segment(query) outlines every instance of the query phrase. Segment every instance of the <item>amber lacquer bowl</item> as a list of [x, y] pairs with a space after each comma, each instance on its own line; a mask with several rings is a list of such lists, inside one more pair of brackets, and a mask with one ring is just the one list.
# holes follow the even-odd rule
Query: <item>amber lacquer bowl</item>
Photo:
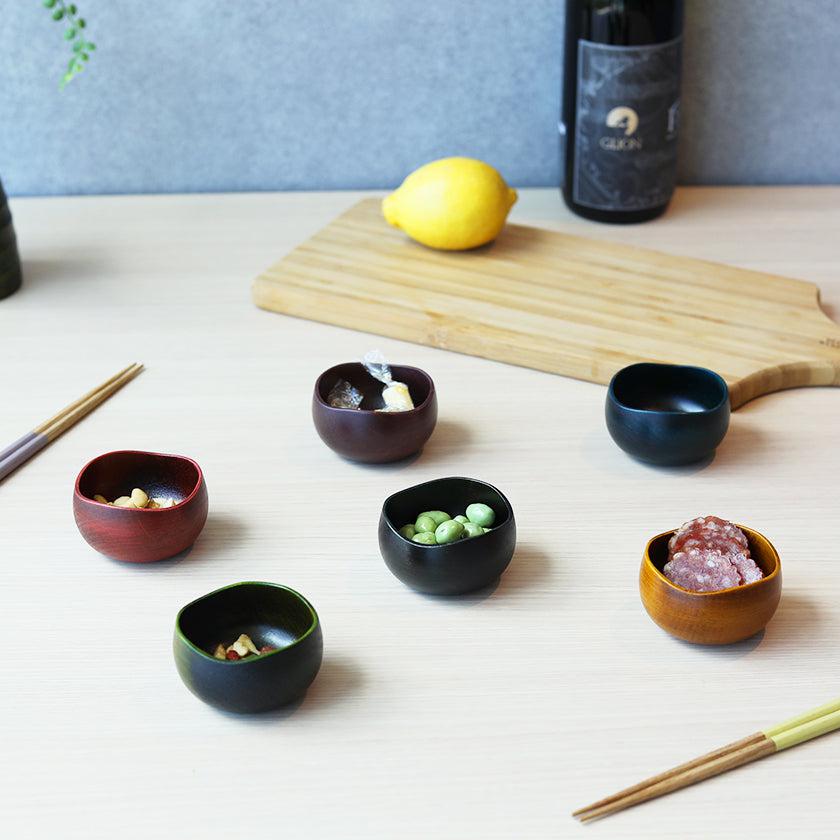
[[739, 525], [748, 540], [751, 555], [765, 575], [760, 581], [716, 592], [692, 592], [672, 583], [662, 572], [668, 558], [668, 542], [675, 532], [671, 531], [653, 537], [646, 546], [640, 570], [639, 586], [642, 601], [646, 610], [655, 623], [672, 635], [689, 642], [708, 645], [725, 645], [751, 637], [763, 629], [775, 614], [781, 595], [782, 585], [781, 562], [777, 551], [765, 536], [749, 528]]

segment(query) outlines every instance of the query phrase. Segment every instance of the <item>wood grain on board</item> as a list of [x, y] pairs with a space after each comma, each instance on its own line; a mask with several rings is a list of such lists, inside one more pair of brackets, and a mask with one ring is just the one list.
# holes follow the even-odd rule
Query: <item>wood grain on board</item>
[[729, 383], [733, 409], [762, 394], [793, 387], [840, 384], [840, 328], [819, 309], [819, 289], [812, 283], [696, 259], [519, 225], [508, 225], [497, 242], [470, 252], [438, 252], [418, 245], [382, 220], [378, 199], [364, 199], [257, 277], [252, 292], [258, 306], [287, 314], [604, 384], [623, 366], [642, 360], [700, 365], [718, 371]]

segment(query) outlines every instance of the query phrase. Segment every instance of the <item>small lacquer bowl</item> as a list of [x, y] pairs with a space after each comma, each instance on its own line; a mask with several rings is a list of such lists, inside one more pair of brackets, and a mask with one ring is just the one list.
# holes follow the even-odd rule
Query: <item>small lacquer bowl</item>
[[[300, 594], [285, 586], [263, 582], [241, 582], [214, 591], [184, 606], [177, 615], [173, 644], [174, 657], [179, 675], [188, 689], [203, 701], [222, 710], [238, 713], [260, 713], [280, 708], [303, 696], [319, 671], [323, 655], [323, 640], [320, 622], [314, 607]], [[212, 653], [219, 644], [229, 646], [243, 633], [249, 635], [257, 647], [270, 646], [277, 650], [233, 661], [216, 659]]]
[[755, 635], [766, 626], [776, 611], [781, 595], [782, 585], [781, 562], [776, 550], [767, 538], [758, 532], [739, 524], [748, 541], [751, 555], [765, 575], [760, 581], [716, 592], [692, 592], [672, 583], [661, 571], [668, 560], [668, 542], [675, 532], [671, 531], [653, 537], [647, 544], [640, 570], [639, 585], [642, 603], [653, 621], [670, 634], [688, 642], [707, 645], [722, 645], [737, 642]]
[[[141, 563], [158, 561], [173, 557], [193, 545], [204, 526], [208, 512], [208, 495], [202, 470], [194, 460], [183, 456], [129, 450], [106, 453], [92, 460], [80, 471], [75, 484], [73, 506], [76, 523], [83, 537], [93, 548], [109, 557], [126, 562]], [[133, 488], [141, 488], [151, 497], [171, 497], [177, 502], [173, 507], [154, 509], [121, 508], [94, 501], [94, 495], [101, 495], [110, 500], [130, 494]]]
[[[400, 460], [420, 451], [433, 432], [437, 419], [437, 401], [434, 384], [430, 376], [418, 368], [403, 366], [391, 366], [393, 380], [407, 384], [415, 409], [401, 412], [381, 412], [375, 410], [383, 407], [382, 392], [384, 385], [371, 376], [361, 363], [346, 363], [332, 367], [320, 375], [315, 385], [312, 403], [312, 414], [315, 427], [322, 441], [335, 452], [350, 460], [367, 463], [385, 463]], [[328, 398], [333, 386], [342, 379], [354, 385], [364, 396], [359, 409], [336, 408], [329, 405]]]
[[662, 466], [676, 466], [700, 461], [712, 455], [728, 430], [730, 413], [729, 392], [725, 380], [716, 373], [704, 368], [664, 364], [638, 363], [624, 368], [616, 373], [609, 385], [606, 401], [606, 422], [610, 435], [620, 448], [639, 460]]
[[[496, 581], [509, 565], [514, 553], [516, 541], [516, 526], [513, 510], [507, 498], [495, 487], [479, 480], [460, 477], [449, 477], [431, 481], [405, 489], [389, 497], [383, 504], [378, 530], [380, 551], [387, 566], [398, 579], [415, 590], [432, 595], [459, 595], [482, 588]], [[406, 539], [398, 533], [399, 528], [414, 523], [420, 513], [427, 510], [444, 510], [452, 516], [463, 514], [467, 505], [474, 502], [486, 503], [495, 511], [496, 519], [490, 531], [480, 536], [443, 545], [424, 545]]]

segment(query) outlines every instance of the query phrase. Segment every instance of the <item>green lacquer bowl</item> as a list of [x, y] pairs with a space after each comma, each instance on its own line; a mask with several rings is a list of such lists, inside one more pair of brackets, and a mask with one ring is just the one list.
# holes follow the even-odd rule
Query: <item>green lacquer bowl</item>
[[[323, 659], [323, 638], [319, 618], [313, 606], [300, 594], [285, 586], [263, 582], [240, 582], [212, 592], [190, 603], [181, 609], [176, 619], [173, 647], [177, 669], [186, 687], [205, 702], [223, 710], [238, 713], [256, 713], [278, 709], [300, 698], [315, 679]], [[229, 645], [243, 633], [248, 634], [259, 648], [265, 645], [276, 647], [276, 651], [234, 661], [218, 660], [211, 654], [218, 644]]]

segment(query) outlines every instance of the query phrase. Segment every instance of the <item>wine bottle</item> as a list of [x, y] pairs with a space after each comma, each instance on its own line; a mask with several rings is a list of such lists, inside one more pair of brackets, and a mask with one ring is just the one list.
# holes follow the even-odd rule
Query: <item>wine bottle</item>
[[663, 213], [673, 193], [676, 171], [677, 137], [679, 114], [683, 0], [566, 0], [563, 102], [560, 127], [561, 139], [562, 194], [568, 206], [579, 215], [602, 222], [629, 223], [649, 220]]

